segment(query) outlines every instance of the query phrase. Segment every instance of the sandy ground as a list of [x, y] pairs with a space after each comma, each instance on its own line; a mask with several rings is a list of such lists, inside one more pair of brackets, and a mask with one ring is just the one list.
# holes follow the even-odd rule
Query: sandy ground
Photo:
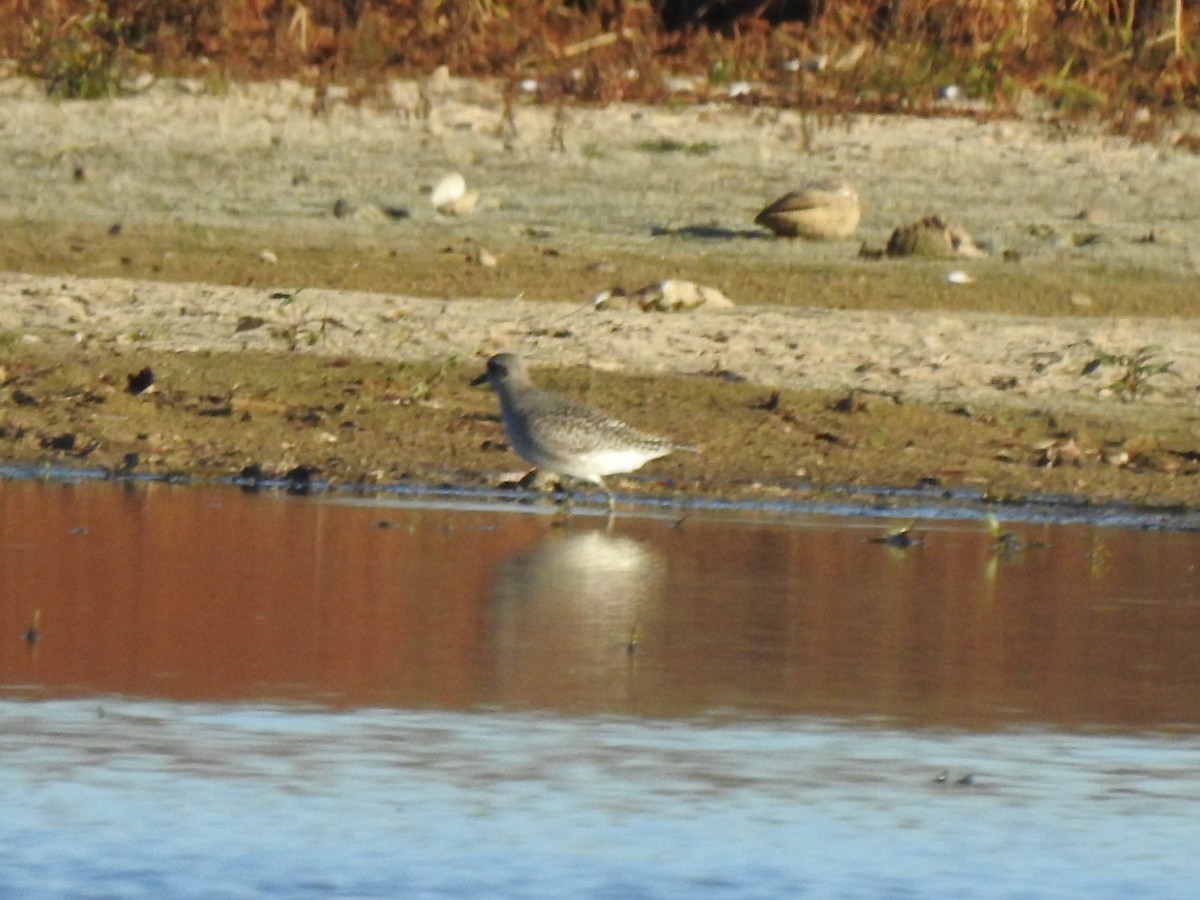
[[[271, 289], [11, 273], [0, 277], [0, 331], [17, 340], [132, 343], [163, 349], [280, 349], [270, 328], [237, 331], [245, 316], [324, 329], [306, 352], [402, 360], [479, 358], [501, 349], [526, 353], [537, 366], [580, 365], [639, 373], [729, 373], [763, 386], [892, 391], [909, 400], [1069, 409], [1120, 405], [1103, 390], [1113, 370], [1079, 374], [1096, 355], [1158, 345], [1177, 373], [1137, 402], [1194, 421], [1200, 374], [1200, 318], [1088, 316], [1085, 298], [1072, 305], [1071, 273], [1116, 272], [1200, 284], [1200, 156], [1047, 122], [858, 117], [818, 122], [795, 112], [727, 106], [555, 110], [522, 103], [506, 124], [500, 94], [488, 84], [452, 81], [431, 90], [432, 113], [422, 116], [417, 85], [395, 83], [371, 104], [349, 104], [334, 91], [324, 112], [314, 116], [312, 92], [298, 84], [224, 85], [216, 94], [195, 83], [159, 82], [137, 96], [109, 102], [50, 102], [29, 82], [0, 81], [0, 218], [10, 229], [47, 221], [101, 229], [109, 223], [247, 229], [246, 258], [261, 258], [263, 281], [294, 291], [287, 253], [296, 236], [405, 245], [432, 237], [496, 249], [502, 268], [505, 249], [536, 239], [595, 262], [597, 289], [605, 287], [606, 258], [619, 253], [662, 260], [662, 277], [688, 278], [689, 261], [731, 268], [720, 288], [739, 305], [732, 311], [671, 315], [593, 311], [581, 295], [546, 301], [406, 296], [404, 271], [395, 271], [395, 290], [373, 293], [308, 289], [288, 306]], [[893, 227], [936, 212], [964, 225], [994, 256], [925, 265], [933, 292], [955, 268], [985, 280], [998, 271], [1001, 250], [1021, 255], [1023, 267], [1062, 280], [1062, 315], [1029, 317], [978, 313], [971, 309], [972, 284], [953, 289], [944, 310], [840, 310], [813, 307], [802, 273], [788, 287], [787, 303], [760, 306], [735, 275], [758, 263], [853, 274], [860, 241], [819, 244], [766, 239], [750, 223], [762, 205], [809, 179], [847, 179], [865, 199], [861, 240], [881, 247]], [[429, 204], [428, 188], [452, 170], [483, 194], [474, 215], [441, 217]], [[354, 215], [336, 219], [332, 209], [339, 198], [354, 206]], [[279, 235], [279, 253], [261, 243], [263, 233]], [[665, 139], [684, 149], [656, 151]]]
[[[1079, 373], [1099, 349], [1158, 345], [1180, 377], [1157, 380], [1155, 389], [1137, 401], [1141, 407], [1179, 407], [1193, 417], [1200, 374], [1200, 320], [1042, 318], [960, 313], [881, 312], [759, 308], [671, 315], [594, 311], [587, 305], [514, 300], [433, 300], [344, 291], [307, 290], [301, 295], [313, 330], [328, 323], [310, 353], [412, 361], [480, 357], [502, 349], [519, 349], [537, 366], [578, 365], [637, 373], [728, 373], [750, 382], [779, 388], [858, 389], [899, 394], [909, 401], [999, 404], [1076, 410], [1117, 403], [1103, 389], [1115, 372], [1107, 368], [1083, 378]], [[238, 332], [239, 319], [256, 316], [278, 325], [297, 313], [283, 313], [270, 291], [215, 285], [194, 285], [12, 274], [0, 277], [0, 330], [39, 340], [65, 339], [171, 350], [281, 350], [280, 339], [267, 327]]]
[[[820, 122], [796, 112], [731, 106], [569, 109], [558, 126], [553, 108], [519, 104], [506, 128], [500, 96], [491, 85], [453, 81], [435, 92], [431, 116], [421, 117], [416, 85], [397, 82], [378, 106], [330, 101], [326, 112], [314, 116], [312, 91], [297, 84], [229, 85], [218, 95], [203, 92], [203, 85], [163, 82], [132, 98], [100, 102], [50, 102], [28, 81], [0, 81], [0, 170], [5, 178], [0, 213], [4, 218], [186, 222], [199, 225], [352, 231], [402, 242], [416, 229], [439, 229], [449, 236], [469, 234], [483, 245], [537, 228], [554, 233], [564, 246], [586, 246], [599, 257], [617, 247], [672, 250], [654, 230], [706, 226], [744, 232], [766, 202], [812, 178], [844, 178], [858, 189], [866, 207], [860, 235], [878, 245], [895, 226], [935, 212], [959, 222], [980, 240], [1056, 264], [1077, 260], [1195, 274], [1200, 270], [1200, 158], [1190, 152], [1102, 136], [1092, 130], [1033, 122], [860, 117]], [[766, 240], [707, 244], [701, 252], [762, 259], [845, 260], [857, 245], [796, 245]], [[479, 214], [461, 221], [435, 215], [423, 191], [452, 169], [483, 193]], [[1106, 238], [1101, 248], [1074, 253], [1069, 238], [1080, 231]], [[334, 222], [330, 212], [339, 197], [361, 208], [357, 220]], [[644, 147], [672, 139], [698, 152], [654, 153]], [[390, 223], [374, 211], [382, 205], [410, 210], [411, 218]], [[1152, 246], [1135, 242], [1152, 231], [1159, 238]], [[725, 291], [742, 303], [754, 303], [726, 284]], [[87, 175], [80, 183], [70, 176], [78, 165]], [[798, 283], [794, 302], [804, 303], [803, 285]], [[1089, 222], [1072, 218], [1088, 210]]]

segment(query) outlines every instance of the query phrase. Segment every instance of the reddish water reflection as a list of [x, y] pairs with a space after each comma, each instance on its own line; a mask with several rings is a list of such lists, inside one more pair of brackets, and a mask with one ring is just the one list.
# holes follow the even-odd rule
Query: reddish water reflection
[[[1068, 527], [1018, 529], [1051, 545], [999, 561], [981, 525], [933, 531], [926, 546], [900, 553], [866, 542], [875, 529], [690, 521], [679, 530], [663, 522], [619, 519], [611, 534], [589, 519], [559, 530], [541, 516], [370, 507], [204, 488], [78, 486], [7, 482], [0, 489], [0, 683], [7, 692], [73, 696], [112, 692], [185, 700], [290, 699], [340, 706], [387, 705], [459, 709], [490, 705], [559, 711], [678, 715], [721, 710], [894, 717], [906, 722], [982, 727], [1008, 723], [1193, 728], [1200, 722], [1200, 585], [1195, 568], [1200, 537]], [[30, 649], [23, 636], [40, 609], [40, 640]], [[637, 651], [625, 647], [636, 624]]]

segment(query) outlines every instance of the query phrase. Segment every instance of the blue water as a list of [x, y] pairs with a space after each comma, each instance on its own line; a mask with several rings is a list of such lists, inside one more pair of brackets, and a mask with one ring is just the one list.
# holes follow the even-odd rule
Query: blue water
[[911, 730], [807, 718], [650, 720], [506, 713], [381, 710], [339, 712], [313, 707], [189, 704], [105, 699], [0, 702], [0, 897], [39, 898], [731, 897], [958, 898], [1191, 898], [1200, 883], [1200, 739], [1195, 736], [1069, 734], [1019, 730], [981, 734]]
[[983, 522], [929, 523], [909, 552], [876, 543], [879, 524], [814, 519], [777, 521], [574, 517], [565, 525], [505, 508], [437, 509], [250, 495], [228, 489], [0, 484], [0, 898], [215, 898], [578, 897], [623, 898], [1193, 898], [1200, 882], [1200, 585], [1196, 533], [1019, 525], [1020, 547], [1002, 553]]

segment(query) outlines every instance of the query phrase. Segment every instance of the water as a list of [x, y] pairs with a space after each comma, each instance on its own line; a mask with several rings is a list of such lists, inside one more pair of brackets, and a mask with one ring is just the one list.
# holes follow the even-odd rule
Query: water
[[900, 552], [868, 541], [884, 528], [856, 521], [617, 520], [611, 532], [589, 518], [565, 528], [506, 509], [446, 510], [246, 495], [224, 489], [0, 483], [0, 689], [0, 897], [864, 897], [1192, 897], [1200, 874], [1195, 813], [1200, 794], [1200, 608], [1194, 564], [1200, 535], [1018, 525], [1026, 547], [1002, 554], [980, 523], [928, 524], [924, 545]]

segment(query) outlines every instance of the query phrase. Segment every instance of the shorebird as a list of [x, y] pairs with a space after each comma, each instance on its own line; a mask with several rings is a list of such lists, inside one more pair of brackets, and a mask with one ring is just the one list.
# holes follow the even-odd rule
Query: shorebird
[[844, 182], [811, 184], [798, 191], [786, 194], [761, 211], [753, 221], [782, 237], [800, 237], [812, 240], [838, 240], [851, 237], [861, 220], [861, 209], [858, 195], [854, 188]]
[[601, 410], [593, 408], [561, 394], [537, 387], [532, 381], [522, 360], [516, 354], [502, 353], [489, 358], [485, 372], [473, 381], [474, 386], [489, 382], [499, 398], [503, 422], [510, 446], [518, 454], [539, 469], [601, 486], [607, 496], [610, 513], [615, 509], [615, 499], [603, 476], [632, 472], [648, 462], [677, 450], [697, 452], [696, 448], [677, 444], [667, 439], [638, 430]]

